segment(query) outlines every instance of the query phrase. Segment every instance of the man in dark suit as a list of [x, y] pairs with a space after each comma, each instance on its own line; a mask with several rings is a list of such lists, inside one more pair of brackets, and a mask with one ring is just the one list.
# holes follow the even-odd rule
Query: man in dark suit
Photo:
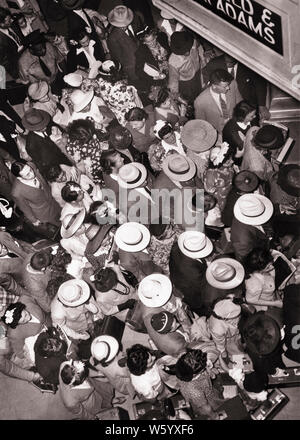
[[227, 54], [225, 54], [218, 57], [214, 58], [207, 64], [203, 70], [204, 81], [207, 84], [210, 74], [217, 69], [223, 69], [228, 71], [234, 78], [233, 85], [236, 82], [238, 90], [243, 100], [245, 100], [255, 107], [258, 107], [260, 118], [263, 119], [269, 118], [269, 112], [266, 106], [267, 82], [260, 76]]
[[15, 79], [19, 78], [18, 57], [18, 52], [22, 47], [21, 39], [16, 28], [12, 29], [13, 24], [13, 20], [10, 11], [7, 9], [0, 7], [0, 64], [6, 69], [6, 73], [11, 77], [6, 79]]

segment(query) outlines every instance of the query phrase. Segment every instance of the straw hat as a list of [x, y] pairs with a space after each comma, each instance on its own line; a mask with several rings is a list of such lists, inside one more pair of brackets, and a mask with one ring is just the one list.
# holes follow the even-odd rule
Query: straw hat
[[194, 162], [189, 158], [179, 154], [174, 154], [167, 156], [164, 160], [162, 164], [162, 169], [167, 176], [172, 180], [183, 182], [191, 179], [195, 176], [196, 172], [196, 166]]
[[135, 222], [129, 222], [123, 224], [117, 229], [115, 237], [115, 241], [118, 247], [124, 251], [133, 252], [138, 252], [144, 250], [148, 245], [150, 241], [150, 233], [146, 226]]
[[222, 300], [217, 302], [214, 307], [213, 311], [215, 315], [219, 318], [225, 320], [238, 318], [241, 314], [241, 310], [242, 310], [240, 305], [236, 304], [229, 298], [226, 298]]
[[80, 279], [73, 279], [63, 283], [59, 288], [57, 295], [59, 300], [65, 305], [69, 307], [75, 307], [83, 304], [89, 299], [90, 295], [90, 289], [88, 284], [84, 281]]
[[75, 72], [65, 75], [63, 78], [64, 82], [72, 87], [80, 87], [80, 84], [81, 86], [83, 80], [83, 76]]
[[140, 283], [138, 289], [138, 294], [139, 298], [144, 305], [148, 307], [160, 307], [167, 303], [171, 296], [172, 292], [172, 284], [169, 278], [165, 275], [154, 273], [150, 275], [145, 277]]
[[132, 22], [134, 15], [131, 9], [130, 9], [125, 6], [119, 5], [121, 6], [116, 6], [114, 9], [109, 12], [108, 16], [108, 20], [110, 24], [116, 27], [126, 27]]
[[119, 351], [119, 343], [114, 337], [106, 335], [97, 336], [93, 341], [91, 345], [91, 354], [96, 360], [101, 361], [109, 362], [115, 358]]
[[261, 225], [267, 222], [272, 216], [274, 208], [272, 202], [266, 197], [262, 195], [256, 194], [244, 194], [238, 198], [234, 206], [234, 216], [241, 222], [248, 225], [252, 225], [256, 226]]
[[70, 96], [71, 101], [73, 105], [74, 109], [75, 112], [79, 112], [85, 108], [92, 100], [94, 96], [94, 92], [93, 90], [87, 91], [89, 92], [84, 92], [80, 90], [74, 90]]
[[142, 185], [145, 181], [147, 177], [147, 171], [144, 165], [137, 162], [133, 162], [122, 166], [119, 170], [119, 179], [121, 180], [120, 185], [124, 188], [131, 189], [136, 188]]
[[41, 131], [45, 129], [48, 125], [51, 119], [51, 118], [50, 114], [45, 111], [33, 108], [27, 111], [26, 111], [22, 119], [22, 123], [24, 127], [25, 128], [30, 131]]
[[213, 147], [215, 144], [218, 136], [217, 131], [211, 124], [206, 121], [198, 119], [187, 121], [187, 123], [183, 127], [181, 134], [181, 140], [184, 146], [189, 149], [197, 153], [206, 151]]
[[84, 208], [80, 208], [80, 210], [76, 213], [72, 213], [68, 214], [62, 219], [61, 234], [62, 238], [66, 239], [72, 237], [77, 231], [80, 228], [84, 221], [85, 215], [86, 213]]
[[49, 86], [47, 82], [45, 81], [40, 81], [30, 84], [30, 85], [28, 89], [28, 94], [32, 99], [37, 101], [45, 96], [46, 96], [49, 91]]
[[209, 238], [203, 233], [196, 231], [184, 231], [178, 238], [178, 244], [179, 248], [183, 254], [193, 259], [202, 258], [206, 257], [211, 253], [213, 249], [213, 245]]
[[226, 290], [234, 288], [240, 285], [244, 279], [245, 271], [243, 266], [233, 258], [220, 258], [212, 262], [208, 267], [206, 271], [206, 278], [209, 284], [214, 287]]

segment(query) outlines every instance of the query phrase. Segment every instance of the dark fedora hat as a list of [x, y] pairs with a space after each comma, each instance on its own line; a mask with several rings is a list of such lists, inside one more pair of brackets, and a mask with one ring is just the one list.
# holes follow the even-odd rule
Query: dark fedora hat
[[246, 343], [247, 347], [251, 352], [260, 356], [270, 354], [275, 351], [278, 347], [280, 343], [281, 338], [280, 329], [278, 323], [264, 312], [260, 311], [250, 316], [246, 321], [243, 328], [243, 336]]
[[98, 250], [102, 243], [104, 239], [114, 225], [112, 224], [106, 224], [101, 227], [99, 227], [98, 231], [94, 236], [89, 242], [87, 245], [86, 250], [86, 254], [93, 254]]
[[38, 29], [37, 29], [28, 34], [24, 39], [24, 46], [26, 47], [30, 47], [36, 44], [44, 43], [46, 41], [44, 37], [44, 34]]
[[280, 168], [278, 175], [277, 183], [283, 191], [292, 196], [299, 197], [300, 195], [300, 166], [297, 164], [289, 164]]
[[188, 32], [184, 31], [179, 31], [181, 32], [174, 32], [171, 37], [170, 47], [172, 52], [173, 53], [177, 55], [183, 55], [190, 51], [193, 45], [194, 41], [194, 39], [192, 35]]
[[258, 176], [254, 173], [245, 169], [234, 176], [233, 181], [233, 186], [238, 190], [244, 193], [251, 193], [257, 189], [259, 185], [259, 180]]
[[281, 129], [275, 126], [271, 125], [265, 125], [258, 130], [254, 137], [254, 141], [255, 145], [259, 148], [268, 149], [276, 149], [281, 148], [284, 143], [284, 138], [283, 133]]
[[25, 112], [25, 113], [22, 119], [22, 123], [25, 128], [30, 131], [40, 131], [45, 129], [48, 125], [51, 119], [51, 118], [50, 114], [45, 111], [33, 108]]

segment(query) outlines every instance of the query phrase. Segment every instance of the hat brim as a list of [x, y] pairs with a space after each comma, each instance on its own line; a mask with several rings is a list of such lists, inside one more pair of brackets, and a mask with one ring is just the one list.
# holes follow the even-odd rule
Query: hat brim
[[112, 224], [107, 224], [100, 227], [96, 235], [91, 239], [87, 245], [85, 253], [89, 254], [93, 254], [97, 252], [101, 245], [104, 239], [114, 225]]
[[169, 168], [169, 163], [172, 162], [172, 156], [174, 155], [170, 154], [172, 155], [167, 156], [163, 162], [162, 165], [162, 169], [165, 174], [172, 180], [179, 181], [186, 181], [190, 180], [195, 176], [197, 169], [195, 164], [190, 158], [186, 157], [185, 158], [188, 162], [190, 166], [190, 168], [188, 172], [184, 174], [177, 174], [172, 172]]
[[83, 110], [92, 100], [94, 96], [94, 92], [95, 91], [91, 90], [87, 92], [86, 91], [83, 101], [79, 104], [73, 104], [73, 107], [75, 112], [79, 112]]
[[133, 11], [129, 8], [127, 8], [128, 12], [128, 17], [122, 22], [115, 21], [113, 18], [114, 16], [114, 10], [110, 11], [108, 15], [108, 22], [112, 25], [116, 27], [125, 27], [129, 25], [133, 20], [134, 16]]
[[[208, 267], [206, 271], [206, 279], [209, 284], [213, 287], [226, 290], [234, 288], [238, 286], [242, 283], [244, 279], [245, 273], [244, 267], [237, 261], [231, 258], [220, 258], [212, 262]], [[216, 264], [221, 262], [233, 266], [236, 272], [235, 276], [232, 280], [222, 282], [215, 279], [213, 275], [213, 270]]]
[[236, 219], [245, 224], [250, 225], [257, 226], [262, 225], [268, 221], [272, 217], [274, 209], [272, 202], [266, 197], [262, 195], [258, 194], [253, 195], [257, 198], [264, 204], [265, 208], [264, 212], [260, 215], [255, 217], [251, 217], [243, 215], [240, 209], [239, 204], [240, 199], [245, 196], [249, 197], [249, 193], [245, 195], [240, 197], [236, 202], [234, 206], [234, 215]]
[[86, 213], [84, 208], [82, 208], [78, 213], [76, 218], [73, 224], [67, 229], [66, 230], [62, 224], [60, 232], [62, 237], [62, 238], [66, 239], [72, 237], [80, 227], [83, 224], [85, 216]]
[[118, 354], [119, 350], [119, 344], [117, 340], [113, 337], [108, 335], [103, 335], [96, 337], [93, 341], [91, 345], [91, 353], [94, 358], [100, 361], [103, 359], [98, 359], [96, 355], [95, 354], [94, 347], [97, 343], [102, 342], [103, 342], [107, 343], [110, 347], [110, 354], [108, 358], [107, 357], [106, 362], [109, 362], [114, 359], [114, 357]]
[[39, 110], [39, 111], [42, 115], [42, 119], [40, 123], [34, 125], [27, 121], [26, 118], [26, 114], [23, 116], [22, 121], [24, 128], [30, 131], [40, 131], [45, 129], [48, 125], [51, 119], [51, 115], [46, 112], [42, 110]]
[[[208, 150], [214, 146], [217, 140], [218, 135], [217, 131], [211, 124], [206, 121], [200, 120], [194, 120], [192, 121], [188, 121], [184, 126], [182, 130], [181, 137], [181, 142], [187, 149], [197, 153], [204, 152]], [[190, 135], [190, 130], [196, 130], [198, 131], [203, 128], [206, 132], [206, 137], [195, 144], [191, 142]]]
[[[147, 307], [151, 307], [155, 308], [160, 307], [166, 304], [170, 298], [172, 294], [172, 284], [170, 280], [166, 275], [156, 273], [152, 273], [154, 274], [149, 275], [142, 280], [139, 285], [138, 291], [138, 295], [141, 302]], [[149, 298], [145, 297], [142, 292], [143, 285], [150, 280], [156, 281], [160, 282], [162, 287], [159, 294], [155, 297]]]
[[119, 177], [119, 183], [121, 187], [128, 189], [133, 189], [138, 187], [143, 183], [144, 183], [147, 177], [147, 169], [141, 164], [137, 162], [132, 162], [131, 165], [133, 165], [137, 168], [138, 168], [141, 174], [140, 179], [136, 182], [129, 184], [131, 183], [128, 183]]
[[141, 231], [142, 235], [142, 240], [138, 244], [132, 245], [126, 243], [122, 240], [122, 236], [128, 225], [128, 223], [125, 223], [118, 228], [115, 235], [115, 241], [118, 247], [123, 250], [125, 251], [132, 252], [138, 252], [144, 250], [148, 245], [149, 244], [151, 235], [150, 232], [146, 226], [139, 223], [134, 222], [130, 222], [130, 226], [134, 226], [136, 227]]
[[185, 255], [193, 259], [202, 258], [206, 257], [206, 256], [210, 255], [213, 249], [213, 245], [211, 241], [207, 236], [206, 239], [206, 246], [202, 249], [196, 252], [187, 250], [184, 246], [184, 240], [190, 236], [195, 234], [195, 231], [184, 231], [178, 238], [178, 245], [181, 252]]
[[[57, 295], [58, 299], [65, 305], [69, 307], [76, 307], [83, 304], [89, 299], [90, 295], [90, 288], [88, 284], [83, 280], [79, 279], [73, 279], [63, 283], [58, 290]], [[71, 302], [69, 302], [62, 298], [60, 294], [60, 290], [63, 285], [65, 287], [69, 285], [71, 286], [73, 284], [77, 284], [82, 289], [82, 293], [81, 297], [77, 301]]]
[[41, 89], [37, 91], [40, 92], [35, 94], [37, 95], [31, 95], [31, 98], [34, 100], [38, 100], [42, 98], [47, 94], [49, 90], [49, 86], [48, 83], [44, 82], [40, 88]]

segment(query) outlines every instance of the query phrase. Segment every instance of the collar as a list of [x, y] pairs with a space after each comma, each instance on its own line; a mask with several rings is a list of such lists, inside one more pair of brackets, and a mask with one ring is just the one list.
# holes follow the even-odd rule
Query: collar
[[[81, 48], [77, 48], [76, 51], [76, 53], [77, 55], [83, 52], [87, 52], [86, 51], [87, 48], [83, 47], [85, 48], [82, 47]], [[88, 48], [91, 48], [95, 46], [96, 42], [94, 40], [90, 40]]]
[[212, 87], [210, 87], [210, 92], [215, 101], [217, 101], [219, 104], [220, 99], [220, 95], [222, 95], [221, 96], [225, 101], [226, 103], [226, 95], [222, 93], [222, 94], [219, 94], [213, 91]]
[[236, 122], [238, 126], [242, 128], [243, 129], [245, 129], [250, 126], [250, 122], [249, 122], [246, 124], [242, 122]]

